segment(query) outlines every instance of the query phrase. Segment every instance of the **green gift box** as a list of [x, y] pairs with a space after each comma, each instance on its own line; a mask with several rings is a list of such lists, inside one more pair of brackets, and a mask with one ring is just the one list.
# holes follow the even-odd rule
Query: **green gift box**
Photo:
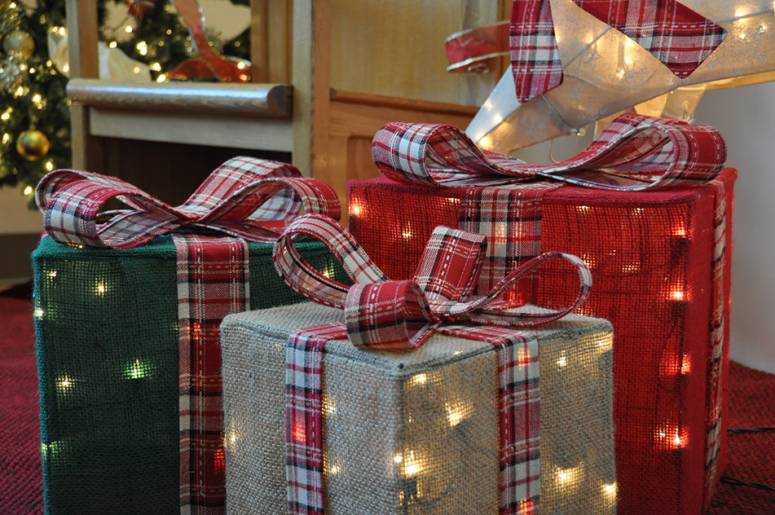
[[[176, 277], [176, 249], [170, 237], [161, 237], [142, 247], [124, 250], [68, 247], [45, 237], [33, 254], [35, 281], [35, 322], [41, 411], [40, 416], [45, 509], [50, 513], [179, 513], [180, 464], [178, 375], [179, 369], [178, 288]], [[250, 242], [250, 308], [259, 309], [289, 304], [302, 300], [279, 279], [272, 262], [272, 244]], [[320, 269], [339, 275], [339, 269], [323, 245], [309, 242], [296, 245], [308, 261]]]

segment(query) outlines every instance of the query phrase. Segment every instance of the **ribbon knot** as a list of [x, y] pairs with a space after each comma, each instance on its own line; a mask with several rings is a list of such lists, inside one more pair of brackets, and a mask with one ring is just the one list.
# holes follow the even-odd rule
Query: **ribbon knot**
[[[298, 293], [312, 301], [344, 310], [345, 328], [351, 342], [357, 347], [385, 350], [401, 350], [421, 347], [436, 331], [458, 335], [481, 325], [531, 327], [547, 323], [563, 317], [585, 301], [592, 284], [591, 273], [582, 260], [573, 255], [556, 252], [544, 253], [514, 269], [483, 296], [473, 295], [486, 253], [486, 236], [440, 226], [435, 229], [426, 247], [413, 279], [392, 281], [377, 267], [349, 232], [332, 219], [319, 215], [305, 215], [292, 222], [278, 239], [274, 252], [275, 267], [286, 283]], [[579, 293], [573, 304], [562, 309], [529, 311], [515, 309], [513, 305], [501, 299], [502, 294], [511, 286], [550, 259], [563, 259], [575, 267], [580, 279]], [[318, 239], [329, 248], [354, 283], [348, 286], [322, 274], [308, 264], [293, 246], [293, 238], [300, 235]]]
[[[37, 187], [36, 202], [43, 212], [45, 229], [50, 236], [61, 243], [123, 249], [140, 246], [161, 235], [185, 231], [216, 232], [259, 242], [273, 242], [291, 219], [302, 213], [323, 213], [339, 218], [340, 206], [337, 196], [330, 186], [316, 179], [302, 177], [298, 169], [288, 164], [248, 157], [236, 157], [219, 166], [181, 206], [173, 207], [157, 199], [131, 184], [116, 178], [88, 172], [69, 170], [56, 170], [42, 179]], [[103, 211], [105, 204], [114, 199], [122, 202], [127, 208]]]

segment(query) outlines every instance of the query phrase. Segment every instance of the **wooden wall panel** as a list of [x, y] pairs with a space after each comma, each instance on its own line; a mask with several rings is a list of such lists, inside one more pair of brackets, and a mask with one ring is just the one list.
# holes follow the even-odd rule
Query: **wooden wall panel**
[[484, 101], [499, 77], [499, 73], [476, 75], [448, 74], [444, 46], [445, 38], [450, 34], [464, 29], [494, 22], [504, 15], [502, 2], [490, 0], [438, 0], [432, 1], [402, 0], [331, 0], [331, 86], [337, 89], [444, 102], [478, 105]]

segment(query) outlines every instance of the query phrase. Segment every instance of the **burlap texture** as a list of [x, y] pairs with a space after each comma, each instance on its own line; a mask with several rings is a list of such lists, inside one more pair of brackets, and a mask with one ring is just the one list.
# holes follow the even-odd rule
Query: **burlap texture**
[[[325, 359], [324, 383], [327, 511], [333, 514], [450, 513], [496, 513], [498, 505], [498, 436], [496, 355], [490, 344], [436, 334], [421, 350], [401, 354], [357, 350], [347, 341], [329, 342]], [[540, 330], [541, 410], [541, 508], [544, 513], [598, 514], [615, 512], [615, 473], [612, 417], [611, 328], [607, 321], [573, 316]], [[284, 349], [290, 331], [340, 319], [340, 311], [307, 303], [229, 316], [222, 325], [226, 437], [227, 507], [228, 513], [286, 513], [284, 430]]]
[[[41, 410], [40, 415], [45, 501], [48, 512], [56, 514], [179, 513], [178, 318], [175, 247], [169, 238], [162, 238], [137, 249], [123, 250], [67, 248], [46, 237], [34, 253], [36, 333]], [[281, 282], [273, 267], [270, 244], [250, 244], [251, 304], [254, 308], [277, 306], [301, 300]], [[333, 270], [333, 260], [321, 244], [301, 243], [302, 253], [318, 265]]]

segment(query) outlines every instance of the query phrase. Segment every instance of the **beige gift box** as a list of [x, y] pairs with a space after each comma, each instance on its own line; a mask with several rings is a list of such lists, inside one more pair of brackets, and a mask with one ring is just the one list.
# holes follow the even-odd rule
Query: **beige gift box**
[[[436, 334], [419, 350], [397, 353], [358, 350], [347, 340], [328, 342], [324, 359], [324, 472], [326, 512], [332, 514], [448, 514], [497, 513], [499, 497], [498, 431], [496, 353], [489, 343]], [[541, 431], [540, 436], [541, 478], [541, 513], [603, 514], [617, 511], [612, 412], [612, 328], [606, 320], [570, 316], [535, 331], [540, 347]], [[342, 311], [307, 303], [228, 316], [221, 325], [226, 449], [227, 512], [234, 513], [286, 513], [284, 385], [285, 345], [291, 332], [323, 323], [342, 321]]]

